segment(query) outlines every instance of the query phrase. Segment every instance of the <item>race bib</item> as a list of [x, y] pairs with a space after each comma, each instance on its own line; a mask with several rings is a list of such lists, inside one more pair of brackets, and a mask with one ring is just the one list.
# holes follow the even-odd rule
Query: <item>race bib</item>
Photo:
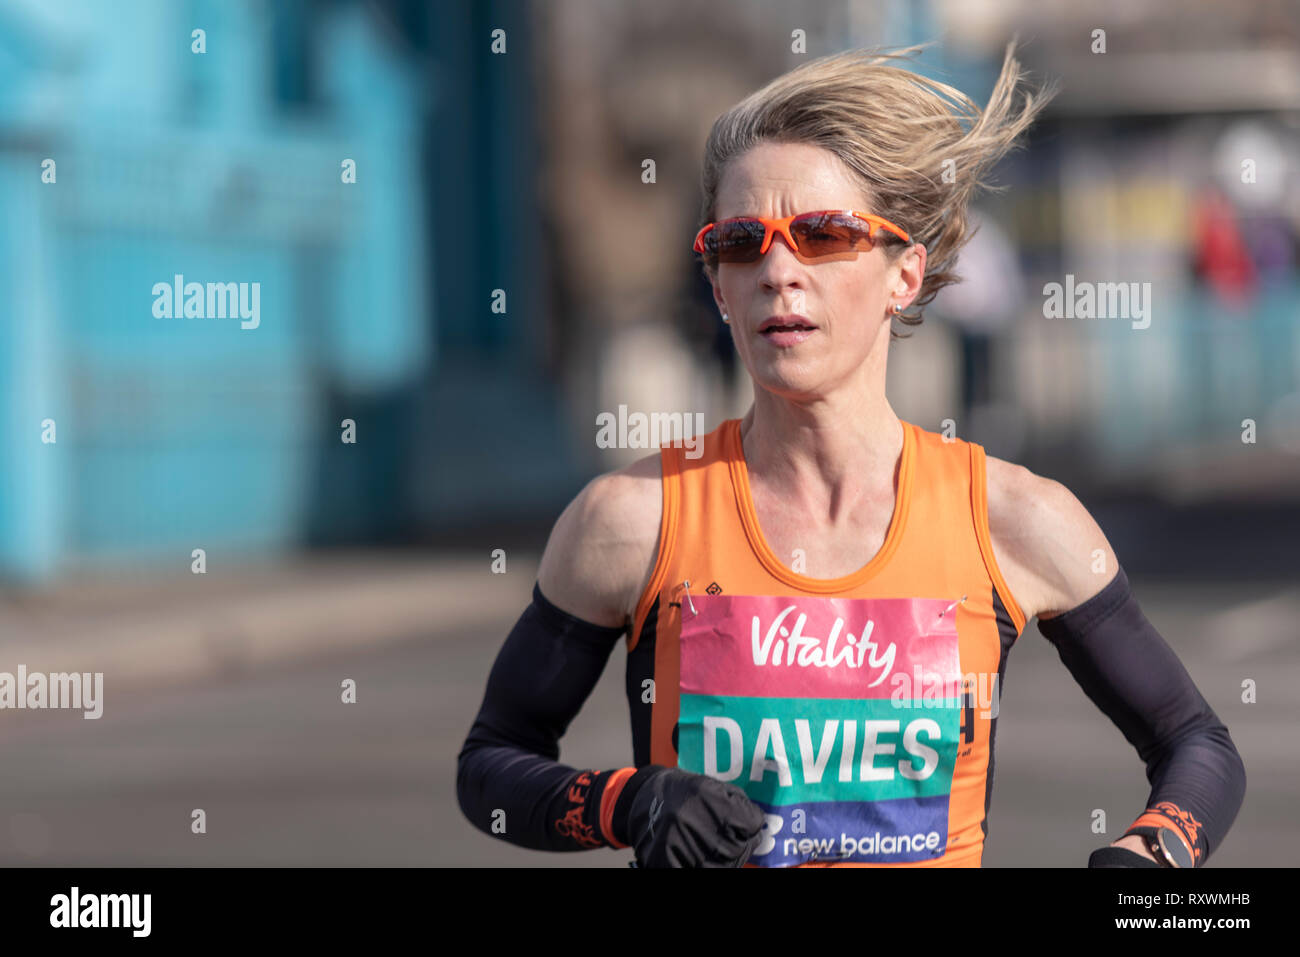
[[763, 596], [691, 595], [695, 613], [682, 607], [678, 767], [735, 784], [767, 815], [763, 838], [749, 861], [760, 866], [788, 866], [814, 860], [884, 863], [925, 861], [942, 855], [947, 844], [949, 800], [960, 734], [961, 680], [954, 602], [941, 599], [867, 599]]

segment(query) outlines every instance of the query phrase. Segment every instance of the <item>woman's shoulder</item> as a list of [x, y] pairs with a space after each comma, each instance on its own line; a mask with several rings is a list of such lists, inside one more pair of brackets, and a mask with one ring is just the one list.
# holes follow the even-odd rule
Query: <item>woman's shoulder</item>
[[1026, 617], [1050, 617], [1071, 609], [1096, 594], [1115, 576], [1119, 561], [1097, 522], [1070, 489], [1060, 482], [1035, 473], [1024, 466], [986, 454], [986, 474], [989, 532], [995, 558], [1007, 585]]
[[657, 451], [626, 466], [593, 478], [564, 510], [551, 532], [538, 573], [539, 588], [552, 603], [577, 617], [598, 624], [614, 626], [628, 622], [655, 566], [662, 511], [662, 477], [661, 454]]

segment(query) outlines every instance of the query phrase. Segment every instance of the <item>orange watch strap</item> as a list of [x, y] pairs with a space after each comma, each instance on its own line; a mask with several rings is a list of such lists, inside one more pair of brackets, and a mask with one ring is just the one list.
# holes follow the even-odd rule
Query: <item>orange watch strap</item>
[[612, 830], [612, 824], [614, 809], [628, 779], [635, 773], [636, 768], [628, 767], [614, 771], [603, 789], [599, 814], [599, 826], [602, 835], [612, 848], [624, 848], [630, 846], [617, 840], [614, 836]]

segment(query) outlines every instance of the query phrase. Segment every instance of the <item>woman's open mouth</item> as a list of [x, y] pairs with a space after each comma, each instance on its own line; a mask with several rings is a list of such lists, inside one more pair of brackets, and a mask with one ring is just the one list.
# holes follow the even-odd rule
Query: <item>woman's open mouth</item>
[[770, 317], [761, 323], [758, 330], [759, 335], [778, 347], [788, 347], [804, 341], [816, 331], [817, 327], [802, 316], [792, 315]]

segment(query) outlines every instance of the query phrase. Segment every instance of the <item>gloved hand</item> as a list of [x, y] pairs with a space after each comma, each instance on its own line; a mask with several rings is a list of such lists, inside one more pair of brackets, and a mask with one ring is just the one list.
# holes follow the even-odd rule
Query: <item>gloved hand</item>
[[1153, 860], [1126, 848], [1110, 846], [1095, 850], [1090, 856], [1088, 863], [1088, 868], [1106, 868], [1151, 867], [1160, 868], [1160, 864]]
[[638, 770], [628, 782], [627, 789], [636, 788], [628, 810], [627, 827], [628, 842], [635, 851], [639, 867], [741, 867], [759, 842], [765, 819], [762, 810], [736, 786], [702, 775], [658, 765], [649, 765]]

